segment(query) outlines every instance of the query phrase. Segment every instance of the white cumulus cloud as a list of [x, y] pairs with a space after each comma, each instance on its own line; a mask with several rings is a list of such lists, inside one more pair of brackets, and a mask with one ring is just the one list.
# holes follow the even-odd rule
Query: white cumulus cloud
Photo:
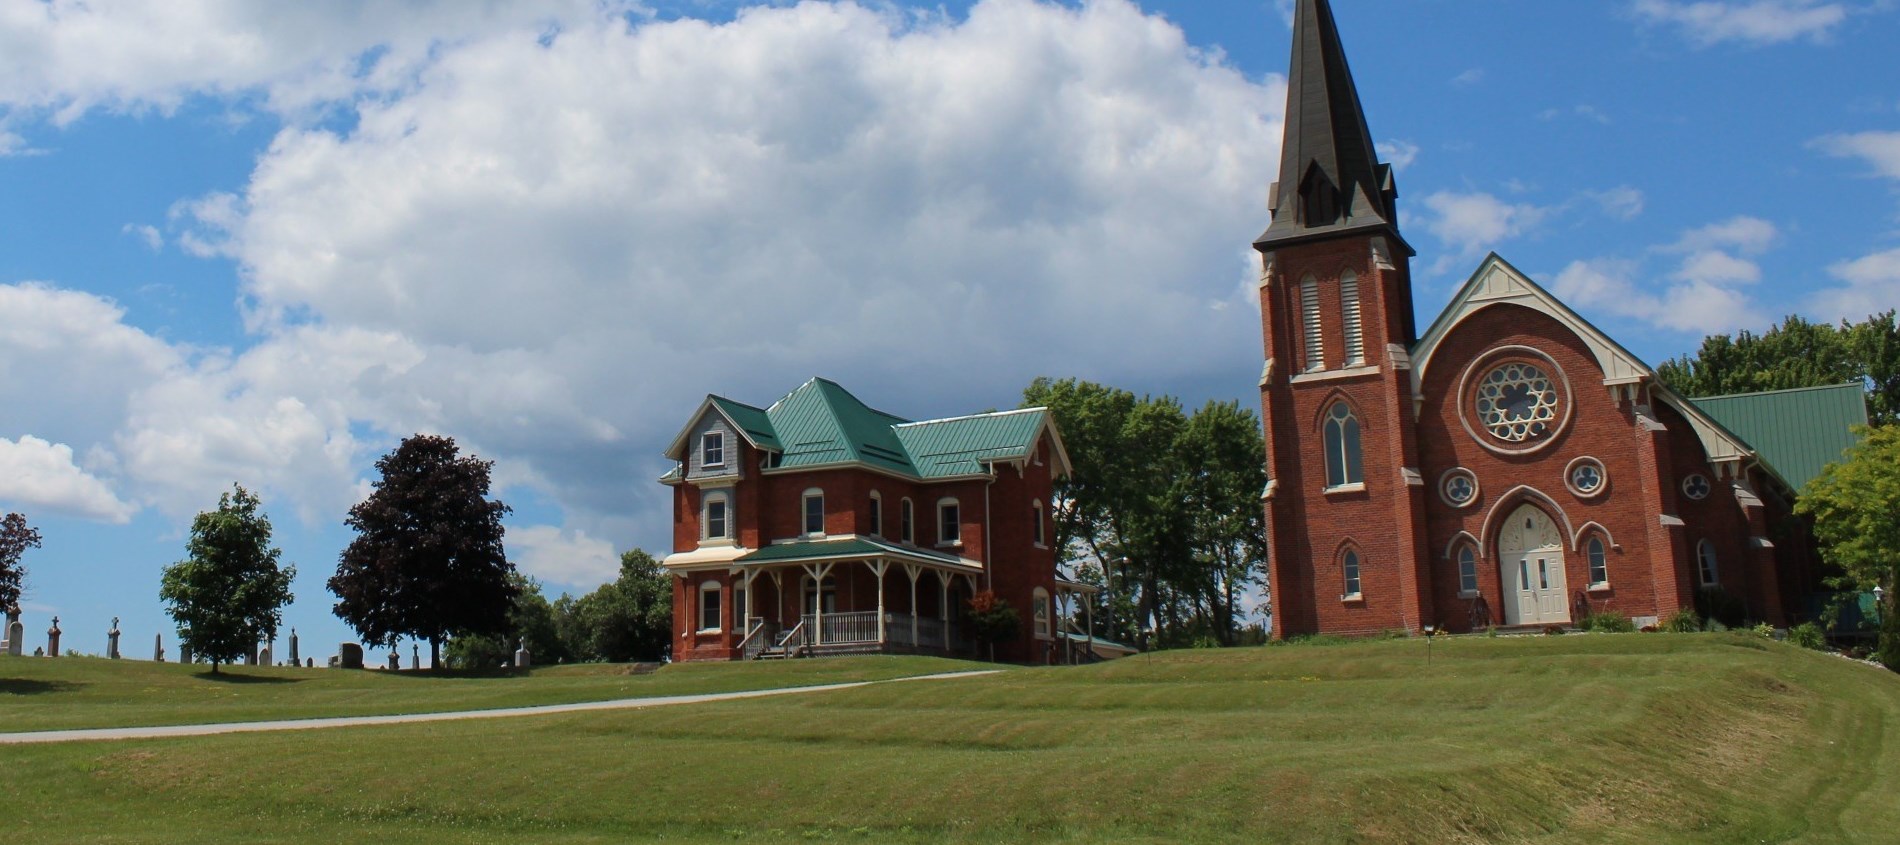
[[1530, 204], [1510, 203], [1486, 192], [1463, 193], [1440, 190], [1422, 199], [1427, 211], [1424, 221], [1426, 230], [1455, 251], [1434, 264], [1433, 273], [1443, 272], [1451, 266], [1493, 249], [1502, 242], [1532, 230], [1550, 213], [1550, 209]]
[[1738, 2], [1711, 0], [1636, 0], [1633, 9], [1638, 18], [1648, 23], [1675, 27], [1693, 44], [1704, 48], [1728, 41], [1761, 46], [1800, 39], [1822, 40], [1848, 16], [1848, 8], [1843, 3], [1814, 0], [1746, 0]]
[[137, 508], [120, 499], [106, 482], [75, 464], [73, 449], [64, 443], [53, 443], [29, 434], [14, 440], [0, 438], [0, 499], [8, 508], [31, 512], [41, 509], [114, 523], [127, 523]]
[[504, 541], [511, 559], [522, 572], [544, 582], [574, 587], [584, 592], [616, 578], [619, 571], [619, 560], [610, 541], [589, 536], [585, 531], [569, 531], [550, 525], [508, 527]]
[[1871, 315], [1900, 307], [1900, 249], [1890, 249], [1832, 265], [1829, 269], [1831, 275], [1842, 281], [1842, 285], [1818, 291], [1811, 298], [1809, 308], [1820, 318], [1860, 321]]
[[1900, 131], [1866, 131], [1825, 136], [1815, 140], [1813, 146], [1829, 154], [1842, 157], [1853, 157], [1862, 159], [1872, 166], [1877, 174], [1890, 179], [1900, 179]]

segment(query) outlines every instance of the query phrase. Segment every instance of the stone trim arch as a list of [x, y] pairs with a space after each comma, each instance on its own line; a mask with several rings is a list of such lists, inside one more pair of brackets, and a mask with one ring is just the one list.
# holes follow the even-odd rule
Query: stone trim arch
[[1455, 555], [1461, 545], [1468, 543], [1476, 548], [1476, 556], [1479, 561], [1485, 560], [1483, 543], [1467, 531], [1461, 530], [1454, 535], [1445, 547], [1444, 560], [1455, 560]]
[[1530, 503], [1537, 504], [1562, 525], [1562, 536], [1575, 537], [1576, 532], [1567, 513], [1554, 498], [1530, 485], [1518, 485], [1498, 498], [1486, 516], [1481, 532], [1482, 540], [1480, 548], [1497, 542], [1502, 530], [1502, 521], [1521, 504]]
[[1581, 552], [1583, 540], [1593, 532], [1601, 534], [1606, 544], [1607, 549], [1620, 551], [1621, 547], [1615, 542], [1611, 533], [1605, 526], [1595, 521], [1588, 521], [1578, 528], [1571, 541], [1571, 552]]

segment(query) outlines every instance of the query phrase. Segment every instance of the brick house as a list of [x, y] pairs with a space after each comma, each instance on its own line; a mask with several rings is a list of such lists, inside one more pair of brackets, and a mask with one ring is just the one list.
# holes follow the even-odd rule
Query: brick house
[[1859, 385], [1691, 402], [1669, 390], [1648, 366], [1499, 256], [1488, 256], [1423, 335], [1414, 326], [1409, 259], [1414, 253], [1399, 231], [1393, 170], [1378, 160], [1327, 0], [1298, 0], [1281, 167], [1272, 192], [1272, 222], [1258, 240], [1264, 364], [1259, 383], [1270, 481], [1265, 493], [1274, 635], [1570, 624], [1591, 611], [1614, 610], [1647, 624], [1693, 604], [1701, 591], [1741, 602], [1749, 618], [1781, 624], [1805, 613], [1818, 568], [1805, 524], [1790, 515], [1795, 491], [1854, 440], [1848, 426], [1866, 421]]
[[1049, 412], [1039, 408], [913, 422], [869, 407], [834, 382], [815, 378], [763, 409], [718, 396], [708, 396], [665, 452], [677, 465], [660, 480], [674, 491], [674, 551], [661, 562], [674, 576], [674, 658], [681, 660], [728, 660], [806, 654], [881, 652], [972, 654], [975, 649], [965, 623], [970, 597], [987, 590], [1011, 604], [1022, 622], [1017, 638], [996, 648], [997, 658], [1019, 662], [1053, 661], [1066, 632], [1058, 619], [1061, 606], [1084, 586], [1058, 578], [1049, 507], [1055, 479], [1069, 474], [1068, 460]]

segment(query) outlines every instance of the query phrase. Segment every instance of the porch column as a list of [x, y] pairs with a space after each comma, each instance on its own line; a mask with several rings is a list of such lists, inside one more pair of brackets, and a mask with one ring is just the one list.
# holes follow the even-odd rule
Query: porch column
[[885, 644], [886, 640], [884, 582], [884, 577], [890, 562], [879, 557], [868, 564], [876, 576], [877, 582], [877, 623], [878, 641], [881, 647]]
[[813, 630], [814, 644], [823, 645], [823, 628], [822, 624], [823, 606], [823, 582], [835, 564], [831, 562], [816, 566], [802, 563], [801, 568], [812, 575], [815, 593], [814, 598]]
[[742, 617], [737, 627], [745, 635], [749, 635], [751, 631], [749, 622], [753, 615], [752, 610], [755, 602], [754, 591], [754, 582], [758, 573], [755, 568], [746, 568], [743, 572], [743, 581], [745, 592], [745, 600], [744, 605], [740, 610]]
[[775, 591], [775, 600], [778, 610], [775, 614], [782, 629], [784, 630], [782, 612], [784, 597], [782, 586], [782, 577], [783, 573], [782, 569], [773, 568], [766, 573], [771, 577]]
[[913, 649], [919, 646], [919, 614], [917, 606], [917, 582], [922, 572], [922, 567], [917, 564], [907, 562], [904, 565], [910, 580], [909, 611], [911, 618], [911, 642]]

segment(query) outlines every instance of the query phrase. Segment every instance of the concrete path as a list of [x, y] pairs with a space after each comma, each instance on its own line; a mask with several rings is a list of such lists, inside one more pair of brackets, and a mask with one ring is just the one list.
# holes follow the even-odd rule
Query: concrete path
[[635, 709], [831, 691], [888, 683], [973, 677], [997, 673], [1002, 670], [977, 670], [881, 680], [718, 693], [694, 694], [492, 709], [411, 714], [139, 727], [0, 733], [0, 745], [177, 737], [270, 731], [304, 730], [442, 721], [546, 715], [588, 711]]

